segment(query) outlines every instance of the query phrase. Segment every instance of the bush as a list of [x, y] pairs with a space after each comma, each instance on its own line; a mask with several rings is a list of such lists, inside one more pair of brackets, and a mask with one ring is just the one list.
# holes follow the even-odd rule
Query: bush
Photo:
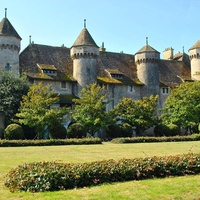
[[83, 128], [83, 126], [79, 123], [75, 123], [71, 124], [68, 128], [67, 133], [67, 137], [70, 138], [81, 138], [86, 137], [86, 133]]
[[23, 130], [21, 126], [17, 124], [11, 124], [7, 126], [5, 130], [4, 138], [10, 140], [17, 140], [24, 139], [24, 135]]
[[130, 159], [122, 159], [117, 161], [113, 160], [91, 162], [87, 163], [79, 163], [67, 164], [55, 162], [39, 162], [28, 164], [23, 164], [12, 170], [7, 174], [7, 178], [4, 185], [9, 188], [13, 192], [18, 190], [21, 191], [28, 191], [33, 192], [62, 190], [74, 188], [84, 187], [106, 183], [133, 180], [149, 179], [150, 178], [174, 176], [181, 176], [191, 174], [200, 174], [200, 154], [184, 154], [186, 155], [181, 155], [161, 157], [153, 157]]
[[179, 135], [180, 131], [179, 132], [179, 127], [177, 125], [173, 124], [169, 124], [168, 127], [170, 131], [169, 130], [169, 135], [165, 135], [168, 136], [174, 136]]
[[155, 126], [154, 131], [155, 136], [172, 136], [179, 135], [179, 129], [177, 125], [173, 124], [166, 125], [162, 124], [159, 124]]
[[125, 124], [121, 124], [120, 126], [120, 130], [121, 134], [120, 132], [120, 137], [131, 137], [133, 132], [132, 129], [131, 125], [127, 124], [129, 123], [123, 123]]
[[65, 139], [67, 135], [67, 131], [65, 127], [61, 123], [57, 122], [59, 123], [53, 123], [52, 126], [48, 127], [50, 139]]
[[35, 129], [35, 128], [27, 126], [28, 125], [22, 125], [22, 126], [24, 133], [25, 139], [27, 139], [31, 140], [36, 138], [37, 137], [37, 133]]
[[137, 137], [127, 138], [129, 137], [123, 138], [115, 138], [111, 140], [111, 142], [116, 144], [131, 143], [142, 143], [161, 142], [172, 142], [189, 141], [199, 141], [200, 139], [200, 134], [191, 134], [193, 135], [183, 136], [178, 136], [164, 137], [166, 136], [158, 137]]
[[7, 140], [0, 140], [0, 147], [11, 147], [28, 146], [47, 146], [64, 145], [81, 145], [98, 144], [102, 144], [102, 142], [100, 138], [83, 138], [81, 139], [59, 139], [53, 140], [55, 139], [46, 140], [48, 139], [42, 140]]
[[119, 125], [115, 124], [116, 125], [109, 125], [106, 131], [106, 137], [109, 138], [115, 138], [120, 137]]
[[107, 133], [107, 137], [110, 138], [126, 137], [131, 137], [132, 135], [132, 127], [127, 123], [123, 123], [125, 124], [114, 125], [110, 125], [107, 130], [106, 133]]
[[159, 124], [155, 126], [154, 131], [155, 136], [162, 136], [169, 135], [170, 129], [169, 131], [169, 127], [163, 124]]

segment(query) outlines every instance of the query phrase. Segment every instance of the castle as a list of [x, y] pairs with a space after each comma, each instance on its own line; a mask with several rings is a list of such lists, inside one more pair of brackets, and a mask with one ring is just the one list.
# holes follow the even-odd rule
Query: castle
[[32, 84], [41, 81], [45, 84], [50, 84], [56, 93], [60, 93], [60, 100], [57, 106], [71, 106], [73, 98], [78, 96], [79, 91], [86, 85], [94, 82], [104, 86], [113, 100], [107, 105], [107, 110], [111, 109], [119, 102], [121, 98], [126, 97], [131, 98], [135, 100], [140, 99], [145, 96], [155, 95], [159, 95], [159, 108], [163, 107], [165, 101], [170, 92], [170, 88], [176, 87], [182, 82], [187, 81], [200, 80], [200, 40], [189, 49], [189, 57], [185, 52], [174, 54], [172, 47], [164, 50], [164, 59], [160, 59], [160, 53], [149, 45], [147, 38], [145, 46], [133, 55], [122, 53], [107, 52], [103, 44], [99, 48], [87, 29], [85, 23], [83, 29], [71, 48], [63, 47], [56, 47], [45, 45], [31, 43], [20, 53], [20, 46], [21, 38], [5, 15], [0, 23], [0, 69], [10, 70], [17, 74], [21, 73], [25, 73]]

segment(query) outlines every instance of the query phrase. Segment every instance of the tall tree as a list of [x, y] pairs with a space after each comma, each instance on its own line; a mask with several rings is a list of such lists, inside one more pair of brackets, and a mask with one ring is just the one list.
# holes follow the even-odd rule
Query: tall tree
[[75, 121], [80, 123], [84, 128], [86, 132], [87, 132], [91, 135], [94, 136], [95, 132], [96, 132], [101, 129], [106, 128], [108, 121], [109, 114], [106, 111], [106, 106], [108, 102], [107, 95], [105, 92], [104, 88], [101, 87], [95, 84], [91, 84], [86, 86], [86, 87], [82, 89], [79, 95], [79, 99], [74, 99], [75, 104], [75, 108], [72, 112], [72, 117]]
[[2, 111], [4, 112], [6, 121], [6, 125], [8, 125], [11, 121], [17, 112], [18, 109], [20, 105], [20, 101], [21, 101], [23, 95], [25, 95], [28, 91], [29, 86], [28, 81], [27, 81], [25, 76], [18, 77], [13, 74], [12, 72], [8, 71], [1, 70], [0, 73], [0, 111]]
[[185, 82], [180, 85], [176, 88], [173, 89], [170, 94], [166, 100], [165, 105], [163, 111], [164, 112], [162, 116], [163, 121], [167, 124], [168, 124], [172, 123], [177, 125], [180, 127], [186, 128], [192, 126], [198, 126], [198, 125], [200, 121], [200, 84], [199, 80], [194, 82]]
[[133, 99], [129, 98], [124, 98], [115, 106], [114, 110], [115, 116], [119, 118], [123, 123], [127, 123], [131, 125], [132, 127], [136, 127], [136, 133], [139, 134], [143, 131], [149, 128], [155, 124], [157, 118], [156, 111], [158, 96], [150, 96], [149, 98], [145, 97], [143, 99], [134, 101]]
[[39, 138], [43, 138], [45, 132], [45, 128], [46, 126], [50, 126], [55, 120], [61, 122], [65, 113], [65, 109], [61, 108], [52, 108], [51, 106], [56, 103], [57, 103], [59, 99], [59, 95], [55, 95], [55, 94], [54, 90], [52, 90], [50, 85], [42, 85], [42, 82], [41, 82], [37, 84], [33, 84], [30, 88], [27, 94], [22, 97], [22, 102], [21, 100], [19, 111], [16, 115], [19, 118], [19, 122], [30, 127], [34, 127], [37, 133]]

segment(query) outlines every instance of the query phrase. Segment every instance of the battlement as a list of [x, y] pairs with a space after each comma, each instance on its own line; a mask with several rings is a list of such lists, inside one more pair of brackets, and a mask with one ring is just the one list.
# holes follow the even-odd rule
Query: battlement
[[15, 51], [19, 52], [20, 51], [20, 47], [16, 45], [6, 44], [0, 44], [0, 50], [9, 49], [13, 51]]
[[136, 64], [147, 63], [154, 63], [158, 62], [159, 59], [153, 58], [144, 58], [142, 59], [143, 58], [136, 60]]
[[91, 53], [73, 53], [75, 54], [71, 55], [72, 59], [86, 58], [96, 58], [99, 56], [97, 54]]

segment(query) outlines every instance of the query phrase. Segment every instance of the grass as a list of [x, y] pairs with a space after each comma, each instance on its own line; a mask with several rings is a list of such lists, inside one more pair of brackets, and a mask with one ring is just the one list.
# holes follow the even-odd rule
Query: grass
[[25, 200], [30, 198], [40, 200], [72, 199], [91, 200], [96, 199], [100, 200], [107, 199], [118, 199], [122, 200], [131, 199], [174, 199], [180, 200], [181, 199], [200, 199], [200, 175], [180, 177], [173, 177], [162, 179], [157, 179], [138, 181], [133, 181], [121, 183], [109, 184], [105, 184], [100, 186], [80, 189], [76, 189], [64, 191], [37, 193], [25, 193], [21, 192], [11, 193], [3, 186], [6, 173], [11, 169], [22, 163], [27, 163], [44, 160], [47, 161], [51, 161], [55, 160], [65, 162], [85, 162], [108, 159], [132, 158], [137, 157], [174, 155], [192, 152], [196, 153], [200, 153], [200, 141], [196, 141], [194, 142], [179, 142], [157, 143], [118, 144], [104, 143], [101, 145], [80, 145], [58, 146], [30, 147], [9, 147], [0, 148], [1, 155], [0, 164], [0, 199], [4, 200]]

